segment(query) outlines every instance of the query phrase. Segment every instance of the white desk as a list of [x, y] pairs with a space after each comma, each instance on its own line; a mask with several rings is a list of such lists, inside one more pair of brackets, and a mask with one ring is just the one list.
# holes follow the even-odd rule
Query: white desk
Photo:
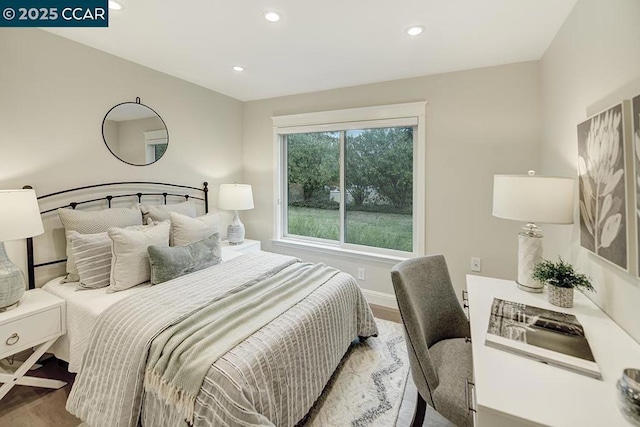
[[[617, 407], [617, 395], [616, 382], [621, 377], [623, 369], [630, 367], [640, 368], [640, 346], [590, 300], [580, 292], [575, 292], [574, 308], [565, 309], [548, 304], [545, 294], [532, 294], [517, 289], [515, 282], [472, 275], [467, 275], [467, 284], [471, 330], [475, 385], [475, 401], [477, 412], [477, 427], [528, 426], [597, 427], [630, 426]], [[594, 356], [604, 377], [602, 381], [534, 361], [484, 345], [491, 307], [494, 297], [574, 314], [583, 326]]]

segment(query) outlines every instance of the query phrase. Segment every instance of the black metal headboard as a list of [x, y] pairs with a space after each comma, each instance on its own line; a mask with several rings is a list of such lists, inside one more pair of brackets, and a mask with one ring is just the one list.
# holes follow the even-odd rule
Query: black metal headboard
[[[120, 198], [130, 198], [137, 197], [138, 203], [141, 203], [143, 196], [162, 196], [163, 202], [166, 206], [168, 197], [179, 197], [187, 200], [192, 199], [204, 201], [205, 213], [208, 213], [208, 183], [204, 182], [201, 188], [176, 184], [156, 182], [140, 181], [125, 181], [121, 182], [113, 182], [90, 185], [63, 190], [36, 197], [39, 201], [61, 195], [90, 189], [103, 188], [107, 188], [112, 191], [117, 190], [115, 186], [137, 185], [152, 188], [155, 186], [176, 189], [174, 194], [166, 191], [151, 191], [120, 194], [114, 195], [110, 194], [85, 200], [75, 201], [59, 206], [41, 211], [41, 216], [56, 211], [60, 208], [70, 208], [74, 209], [80, 205], [106, 200], [109, 208], [111, 208], [112, 200]], [[66, 262], [66, 259], [57, 260], [35, 264], [34, 261], [34, 253], [33, 238], [27, 238], [27, 261], [29, 289], [35, 289], [35, 268]], [[181, 194], [177, 193], [178, 189], [195, 190], [195, 196], [191, 194]], [[29, 185], [23, 188], [31, 188]]]

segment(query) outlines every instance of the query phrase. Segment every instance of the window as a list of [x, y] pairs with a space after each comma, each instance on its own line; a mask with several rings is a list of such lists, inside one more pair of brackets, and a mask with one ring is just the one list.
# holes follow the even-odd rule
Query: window
[[340, 148], [341, 132], [322, 132], [320, 133], [307, 133], [291, 134], [284, 137], [286, 146], [287, 160], [287, 176], [286, 235], [291, 235], [338, 241], [340, 237]]
[[152, 163], [158, 160], [163, 156], [167, 149], [168, 145], [168, 134], [165, 128], [160, 130], [146, 131], [144, 132], [146, 149], [146, 159], [147, 163]]
[[374, 247], [413, 252], [413, 211], [412, 207], [413, 193], [413, 128], [404, 127], [351, 130], [344, 132], [345, 142], [345, 214], [345, 242]]
[[[424, 149], [423, 138], [424, 102], [389, 106], [278, 117], [274, 118], [280, 162], [277, 179], [280, 192], [276, 239], [309, 243], [338, 249], [394, 255], [423, 253], [424, 243], [424, 186], [418, 189], [415, 184], [424, 180]], [[409, 112], [414, 115], [405, 116]]]

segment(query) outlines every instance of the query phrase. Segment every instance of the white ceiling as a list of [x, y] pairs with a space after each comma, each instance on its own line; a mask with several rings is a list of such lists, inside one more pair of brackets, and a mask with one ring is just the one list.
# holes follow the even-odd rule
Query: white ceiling
[[[272, 0], [265, 1], [219, 0], [122, 0], [124, 10], [110, 12], [110, 28], [53, 28], [48, 31], [244, 101], [497, 65], [540, 59], [570, 12], [577, 0]], [[277, 23], [266, 22], [262, 13], [271, 9], [279, 11], [283, 18]], [[422, 25], [427, 29], [421, 36], [410, 37], [403, 32], [410, 25]], [[247, 70], [240, 73], [231, 70], [232, 65], [243, 65]]]

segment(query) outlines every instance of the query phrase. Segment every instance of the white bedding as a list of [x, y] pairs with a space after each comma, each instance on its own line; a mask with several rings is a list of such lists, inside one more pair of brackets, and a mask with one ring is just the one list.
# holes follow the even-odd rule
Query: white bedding
[[[151, 285], [144, 284], [122, 291], [107, 294], [107, 288], [78, 290], [79, 286], [78, 282], [61, 283], [62, 276], [49, 281], [41, 288], [67, 301], [66, 302], [66, 323], [67, 333], [56, 341], [49, 351], [58, 358], [69, 363], [68, 372], [76, 372], [80, 369], [83, 355], [89, 342], [90, 334], [97, 317], [110, 306], [127, 297], [143, 291]], [[226, 261], [242, 255], [242, 254], [226, 247], [222, 247], [222, 262]]]
[[[97, 318], [84, 354], [82, 366], [67, 401], [66, 409], [91, 426], [187, 426], [184, 409], [193, 413], [193, 427], [228, 426], [294, 426], [301, 420], [319, 396], [355, 337], [368, 337], [377, 334], [375, 320], [356, 280], [347, 274], [325, 266], [300, 263], [290, 264], [291, 257], [264, 253], [249, 253], [231, 261], [171, 280], [166, 286], [153, 286], [110, 307]], [[196, 328], [199, 322], [213, 321], [213, 328], [221, 327], [217, 341], [203, 349], [207, 359], [213, 353], [224, 353], [212, 364], [211, 360], [192, 359], [200, 377], [203, 368], [208, 369], [203, 382], [199, 378], [191, 385], [200, 387], [192, 404], [193, 394], [180, 388], [181, 397], [168, 396], [168, 400], [154, 392], [153, 378], [147, 371], [148, 355], [162, 347], [162, 357], [174, 352], [169, 346], [181, 347], [201, 333], [209, 334], [203, 330], [178, 337], [175, 333], [165, 344], [165, 330], [186, 321]], [[286, 294], [296, 282], [305, 282], [316, 289], [253, 333], [245, 327], [242, 316], [251, 313], [261, 318], [275, 304], [266, 295], [277, 299], [284, 295], [273, 295], [274, 288], [284, 287]], [[248, 292], [259, 293], [259, 297], [245, 299], [247, 309], [228, 311]], [[187, 366], [179, 357], [167, 363], [181, 370]], [[311, 267], [322, 276], [293, 273]], [[207, 320], [203, 318], [208, 309], [223, 308], [222, 314], [215, 310]], [[190, 399], [187, 408], [178, 406], [176, 401]], [[198, 350], [203, 341], [195, 343]], [[265, 313], [260, 309], [264, 302]]]

